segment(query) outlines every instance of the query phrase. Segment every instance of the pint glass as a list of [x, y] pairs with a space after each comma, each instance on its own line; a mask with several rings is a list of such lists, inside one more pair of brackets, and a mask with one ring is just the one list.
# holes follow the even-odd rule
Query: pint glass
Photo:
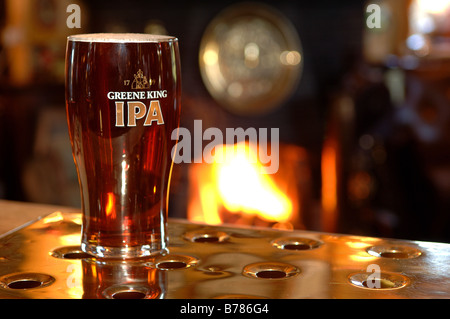
[[169, 186], [173, 162], [171, 152], [177, 142], [171, 139], [171, 134], [179, 126], [181, 85], [178, 41], [175, 37], [144, 34], [84, 34], [71, 36], [67, 39], [66, 64], [66, 110], [72, 149], [80, 187], [82, 207], [82, 223], [81, 246], [82, 250], [99, 258], [118, 258], [123, 259], [144, 257], [164, 252], [167, 248], [167, 215]]

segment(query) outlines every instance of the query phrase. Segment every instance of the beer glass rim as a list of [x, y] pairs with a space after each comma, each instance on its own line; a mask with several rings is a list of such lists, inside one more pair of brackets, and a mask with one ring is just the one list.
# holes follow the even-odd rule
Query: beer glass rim
[[178, 41], [177, 37], [166, 35], [153, 34], [137, 33], [87, 33], [83, 34], [79, 34], [71, 35], [67, 37], [68, 41], [79, 42], [107, 43], [156, 43], [163, 42]]

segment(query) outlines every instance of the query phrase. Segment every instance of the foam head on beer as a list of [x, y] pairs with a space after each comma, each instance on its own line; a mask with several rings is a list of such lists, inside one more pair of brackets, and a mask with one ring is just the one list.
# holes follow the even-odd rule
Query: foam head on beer
[[161, 41], [172, 39], [176, 39], [175, 37], [163, 35], [146, 34], [128, 33], [97, 33], [93, 34], [84, 34], [72, 35], [67, 38], [72, 41], [97, 42], [114, 42], [118, 43], [133, 42], [152, 42], [157, 43]]

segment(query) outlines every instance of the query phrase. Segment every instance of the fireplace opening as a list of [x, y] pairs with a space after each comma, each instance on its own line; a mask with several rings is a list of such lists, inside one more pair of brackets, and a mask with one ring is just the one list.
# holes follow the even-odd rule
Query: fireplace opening
[[[280, 145], [278, 157], [280, 166], [275, 174], [265, 174], [265, 165], [258, 157], [258, 150], [257, 146], [247, 142], [232, 144], [217, 145], [215, 149], [216, 154], [228, 154], [208, 163], [192, 163], [189, 170], [188, 220], [192, 222], [205, 223], [211, 225], [219, 225], [226, 224], [252, 226], [269, 227], [286, 230], [299, 229], [305, 229], [311, 218], [310, 214], [302, 214], [313, 207], [311, 180], [311, 175], [307, 153], [304, 149], [293, 145]], [[275, 154], [270, 154], [273, 159]]]

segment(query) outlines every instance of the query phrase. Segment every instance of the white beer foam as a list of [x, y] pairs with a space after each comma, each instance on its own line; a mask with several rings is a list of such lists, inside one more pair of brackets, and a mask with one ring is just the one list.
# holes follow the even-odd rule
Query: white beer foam
[[67, 38], [71, 41], [92, 42], [119, 43], [125, 43], [148, 42], [157, 42], [173, 40], [177, 40], [174, 36], [156, 35], [152, 34], [130, 33], [93, 33], [89, 34], [82, 34], [72, 35]]

